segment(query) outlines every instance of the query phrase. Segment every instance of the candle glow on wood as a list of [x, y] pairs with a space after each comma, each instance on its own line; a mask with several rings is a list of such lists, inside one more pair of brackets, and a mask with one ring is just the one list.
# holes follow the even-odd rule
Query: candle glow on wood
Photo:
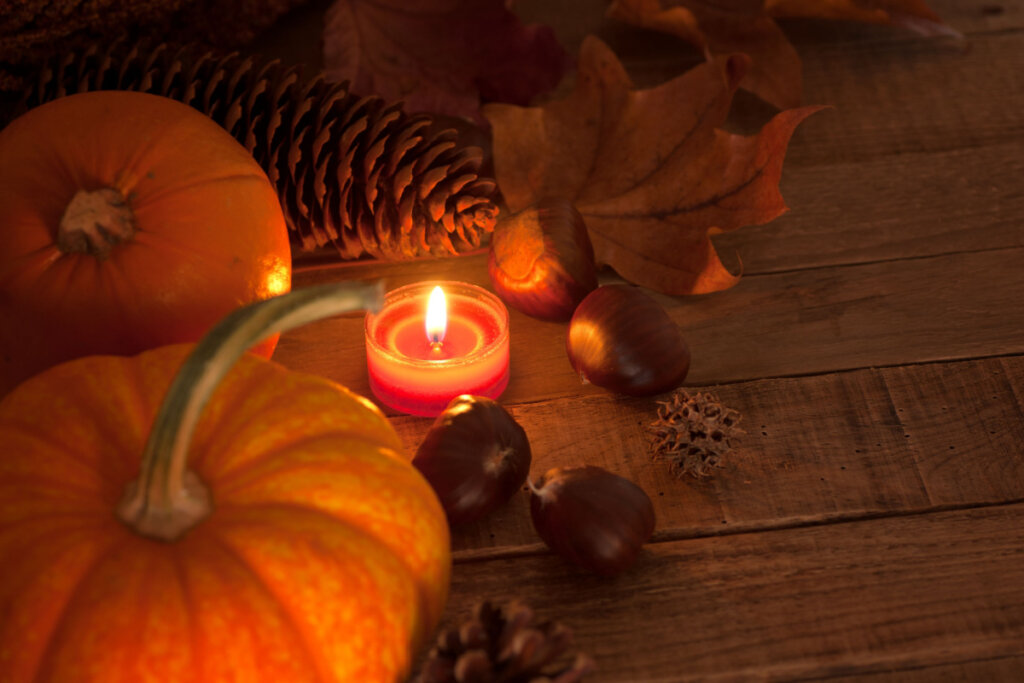
[[388, 293], [384, 306], [379, 313], [367, 316], [365, 325], [368, 370], [371, 390], [380, 402], [399, 411], [415, 415], [433, 416], [439, 414], [453, 397], [466, 393], [493, 398], [500, 396], [508, 381], [509, 353], [508, 312], [498, 298], [480, 287], [460, 282], [431, 282], [405, 286]]

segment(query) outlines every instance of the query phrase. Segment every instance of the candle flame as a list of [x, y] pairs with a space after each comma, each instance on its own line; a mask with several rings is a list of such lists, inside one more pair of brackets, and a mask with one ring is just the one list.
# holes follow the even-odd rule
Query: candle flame
[[440, 286], [436, 286], [431, 293], [428, 304], [427, 309], [425, 326], [428, 339], [432, 344], [440, 344], [445, 339], [447, 320], [446, 301], [444, 293]]

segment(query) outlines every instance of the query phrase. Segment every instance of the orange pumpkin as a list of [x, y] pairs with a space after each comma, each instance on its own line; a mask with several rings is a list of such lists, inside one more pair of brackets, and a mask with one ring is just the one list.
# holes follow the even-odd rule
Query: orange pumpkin
[[[447, 596], [450, 567], [448, 525], [437, 497], [406, 456], [392, 427], [372, 403], [327, 380], [294, 372], [242, 351], [265, 327], [239, 342], [237, 330], [218, 339], [219, 327], [186, 359], [192, 345], [167, 346], [132, 357], [99, 356], [69, 361], [27, 381], [0, 401], [0, 600], [0, 680], [10, 683], [33, 681], [122, 683], [224, 681], [283, 683], [405, 680], [417, 650], [436, 627]], [[338, 311], [354, 309], [352, 286], [331, 292], [299, 290], [246, 309], [242, 327], [251, 330], [267, 307], [306, 296], [304, 306], [341, 301]], [[240, 356], [219, 386], [216, 375]]]
[[[278, 198], [264, 172], [244, 148], [208, 117], [175, 100], [142, 93], [108, 91], [71, 95], [25, 113], [0, 132], [0, 395], [39, 370], [67, 359], [101, 353], [128, 354], [171, 343], [194, 342], [226, 313], [246, 303], [286, 292], [290, 289], [291, 265], [287, 231]], [[269, 358], [276, 340], [270, 339], [254, 351]]]

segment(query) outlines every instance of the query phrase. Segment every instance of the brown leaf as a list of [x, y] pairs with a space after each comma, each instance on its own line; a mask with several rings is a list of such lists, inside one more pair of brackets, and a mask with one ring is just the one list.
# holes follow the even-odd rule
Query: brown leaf
[[704, 293], [731, 287], [739, 278], [725, 270], [709, 238], [710, 234], [770, 221], [786, 209], [777, 187], [787, 143], [797, 124], [819, 108], [810, 107], [779, 113], [756, 137], [732, 135], [718, 128], [727, 115], [734, 92], [750, 60], [740, 55], [707, 63], [651, 90], [633, 90], [629, 77], [611, 50], [597, 38], [588, 37], [581, 47], [576, 87], [566, 98], [534, 109], [492, 104], [483, 110], [493, 127], [496, 176], [511, 211], [521, 210], [548, 194], [571, 198], [585, 219], [598, 262], [612, 266], [624, 279], [670, 294]]
[[741, 86], [781, 109], [798, 106], [801, 100], [802, 86], [802, 67], [798, 54], [773, 19], [765, 14], [762, 0], [732, 0], [728, 2], [710, 3], [699, 0], [615, 0], [608, 11], [610, 17], [636, 25], [676, 35], [699, 47], [710, 57], [741, 53], [747, 54], [752, 60]]
[[715, 3], [704, 0], [614, 0], [608, 11], [610, 17], [639, 26], [680, 36], [712, 56], [741, 52], [750, 56], [754, 62], [741, 86], [781, 109], [799, 106], [802, 89], [802, 70], [798, 54], [773, 19], [779, 17], [806, 17], [897, 24], [926, 35], [960, 35], [944, 24], [923, 0], [721, 0]]
[[326, 13], [323, 39], [325, 72], [332, 81], [348, 80], [354, 92], [379, 95], [390, 100], [404, 100], [406, 109], [479, 119], [480, 100], [528, 104], [536, 95], [555, 87], [571, 63], [549, 26], [522, 24], [501, 0], [336, 0]]

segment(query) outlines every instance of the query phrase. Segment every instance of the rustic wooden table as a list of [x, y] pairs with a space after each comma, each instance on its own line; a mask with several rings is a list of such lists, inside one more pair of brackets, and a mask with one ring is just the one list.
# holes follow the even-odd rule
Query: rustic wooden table
[[[534, 477], [557, 465], [597, 464], [635, 481], [653, 497], [658, 530], [633, 569], [611, 581], [571, 568], [545, 548], [531, 527], [525, 491], [489, 519], [453, 533], [454, 579], [445, 622], [456, 623], [480, 599], [519, 598], [574, 629], [578, 649], [597, 659], [594, 682], [775, 679], [1024, 681], [1024, 223], [1024, 0], [931, 0], [930, 5], [967, 40], [927, 39], [889, 27], [805, 21], [782, 24], [805, 63], [805, 102], [835, 105], [801, 125], [789, 149], [781, 189], [792, 211], [774, 222], [716, 238], [723, 257], [739, 256], [746, 272], [736, 288], [711, 295], [660, 299], [685, 333], [694, 354], [687, 386], [710, 389], [742, 414], [746, 435], [737, 451], [709, 481], [679, 480], [648, 457], [644, 426], [654, 417], [654, 399], [622, 399], [578, 382], [564, 354], [565, 327], [511, 312], [512, 378], [503, 401], [532, 439]], [[579, 18], [574, 12], [592, 1], [533, 3], [537, 17], [555, 25], [570, 46], [595, 30], [615, 49], [642, 86], [674, 76], [700, 57], [684, 44]], [[275, 359], [289, 367], [324, 375], [368, 395], [361, 318], [341, 318], [285, 335]], [[393, 286], [423, 279], [456, 279], [489, 285], [484, 257], [299, 271], [295, 284], [385, 276]], [[740, 128], [761, 122], [772, 111], [743, 93], [734, 104], [734, 124]], [[426, 419], [395, 416], [394, 424], [412, 450], [431, 423]]]

